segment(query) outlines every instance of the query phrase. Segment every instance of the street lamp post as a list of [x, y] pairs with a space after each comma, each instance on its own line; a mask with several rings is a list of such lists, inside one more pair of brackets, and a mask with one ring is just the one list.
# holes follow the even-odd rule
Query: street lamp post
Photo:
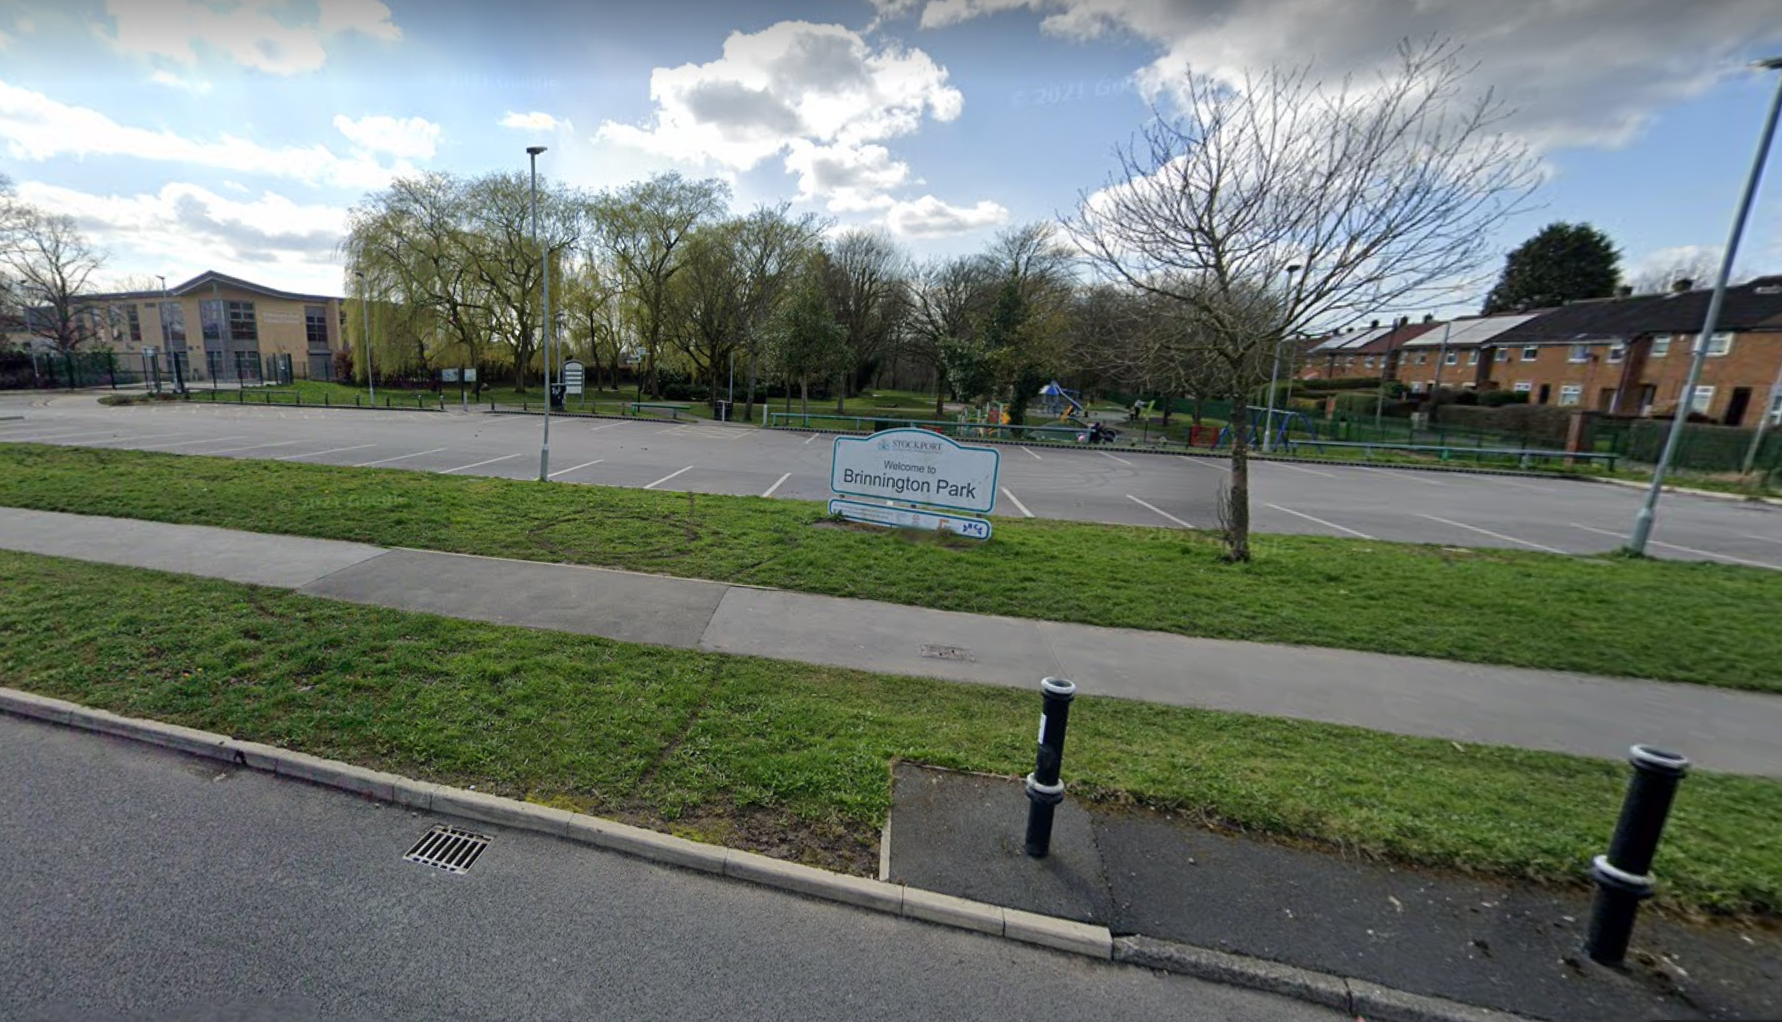
[[356, 276], [360, 284], [360, 300], [363, 314], [364, 334], [363, 340], [370, 402], [375, 408], [375, 382], [373, 370], [371, 341], [369, 321], [369, 306], [366, 293], [365, 274], [363, 270], [357, 270]]
[[[1263, 454], [1272, 453], [1274, 432], [1271, 426], [1275, 409], [1275, 397], [1280, 365], [1280, 351], [1287, 332], [1287, 320], [1292, 312], [1290, 303], [1288, 309], [1284, 312], [1282, 327], [1274, 347], [1273, 364], [1266, 407], [1263, 443]], [[1284, 272], [1287, 279], [1286, 289], [1291, 303], [1292, 286], [1291, 283], [1292, 275], [1301, 268], [1297, 263], [1286, 267]]]
[[[550, 341], [552, 332], [549, 298], [549, 253], [542, 253], [543, 301], [543, 321], [541, 325], [541, 336], [543, 351], [545, 396], [543, 435], [541, 449], [539, 481], [546, 482], [549, 478], [549, 443], [551, 400], [551, 354]], [[543, 146], [531, 146], [525, 151], [529, 154], [531, 175], [530, 195], [531, 209], [531, 230], [534, 247], [538, 247], [537, 177], [536, 166], [537, 157], [548, 149]]]
[[[1667, 472], [1674, 458], [1692, 408], [1696, 389], [1718, 321], [1736, 254], [1763, 172], [1782, 108], [1782, 77], [1779, 78], [1757, 149], [1732, 226], [1713, 291], [1669, 433], [1645, 499], [1636, 517], [1628, 545], [1630, 553], [1643, 554], [1649, 538]], [[1758, 62], [1754, 67], [1766, 70], [1782, 70], [1782, 55]]]

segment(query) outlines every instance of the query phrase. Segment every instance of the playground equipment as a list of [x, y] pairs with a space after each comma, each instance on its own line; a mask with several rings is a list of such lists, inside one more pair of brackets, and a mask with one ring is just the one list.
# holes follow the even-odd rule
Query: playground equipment
[[[1286, 411], [1276, 408], [1274, 412], [1274, 444], [1285, 445], [1289, 442], [1290, 433], [1296, 428], [1314, 441], [1318, 438], [1315, 422], [1303, 412]], [[1251, 406], [1251, 418], [1247, 432], [1247, 444], [1253, 448], [1259, 448], [1262, 429], [1258, 424], [1258, 419], [1267, 419], [1267, 410]], [[1221, 428], [1213, 446], [1217, 447], [1224, 446], [1230, 442], [1230, 425]]]
[[1069, 418], [1087, 418], [1087, 410], [1078, 393], [1064, 389], [1054, 379], [1039, 391], [1039, 396], [1043, 399], [1042, 407], [1047, 414], [1055, 417], [1062, 421]]
[[998, 402], [989, 402], [982, 406], [967, 409], [958, 413], [957, 420], [961, 427], [960, 436], [992, 437], [1002, 433], [995, 427], [1008, 425], [1011, 421], [1006, 407]]

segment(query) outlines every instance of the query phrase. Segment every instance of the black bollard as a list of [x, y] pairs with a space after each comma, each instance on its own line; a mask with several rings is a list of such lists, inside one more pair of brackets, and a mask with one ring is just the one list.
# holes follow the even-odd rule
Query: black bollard
[[1031, 803], [1026, 832], [1025, 851], [1030, 857], [1042, 858], [1048, 855], [1055, 811], [1063, 799], [1064, 786], [1060, 779], [1061, 763], [1070, 706], [1076, 690], [1074, 683], [1063, 678], [1047, 678], [1042, 681], [1043, 707], [1037, 747], [1036, 768], [1025, 780], [1025, 792]]
[[1585, 950], [1591, 959], [1605, 965], [1619, 965], [1625, 958], [1640, 902], [1652, 896], [1654, 883], [1650, 870], [1677, 788], [1689, 765], [1686, 757], [1644, 745], [1634, 745], [1628, 758], [1634, 769], [1608, 853], [1595, 858], [1590, 872], [1598, 887], [1590, 917]]

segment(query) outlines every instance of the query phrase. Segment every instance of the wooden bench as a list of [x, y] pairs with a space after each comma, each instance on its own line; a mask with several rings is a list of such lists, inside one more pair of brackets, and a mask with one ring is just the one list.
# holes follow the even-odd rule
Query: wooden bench
[[[631, 414], [640, 415], [644, 409], [668, 413], [670, 417], [678, 421], [682, 418], [681, 412], [688, 410], [691, 406], [684, 404], [675, 404], [644, 402], [631, 402], [627, 406]], [[688, 415], [689, 419], [694, 417]]]

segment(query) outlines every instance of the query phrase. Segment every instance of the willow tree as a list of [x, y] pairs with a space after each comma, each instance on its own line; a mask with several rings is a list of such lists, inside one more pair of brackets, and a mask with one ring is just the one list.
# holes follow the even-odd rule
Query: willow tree
[[1063, 225], [1100, 271], [1127, 286], [1164, 300], [1189, 323], [1184, 340], [1219, 365], [1222, 389], [1233, 401], [1230, 485], [1222, 500], [1229, 559], [1249, 560], [1248, 398], [1267, 377], [1273, 352], [1285, 337], [1425, 302], [1462, 282], [1477, 281], [1498, 225], [1520, 209], [1536, 181], [1536, 162], [1525, 144], [1504, 131], [1505, 111], [1489, 90], [1471, 89], [1472, 66], [1448, 42], [1401, 43], [1394, 61], [1369, 80], [1319, 81], [1310, 65], [1277, 66], [1229, 80], [1191, 69], [1173, 88], [1174, 113], [1158, 108], [1133, 143], [1116, 148], [1118, 168], [1101, 191], [1085, 195]]

